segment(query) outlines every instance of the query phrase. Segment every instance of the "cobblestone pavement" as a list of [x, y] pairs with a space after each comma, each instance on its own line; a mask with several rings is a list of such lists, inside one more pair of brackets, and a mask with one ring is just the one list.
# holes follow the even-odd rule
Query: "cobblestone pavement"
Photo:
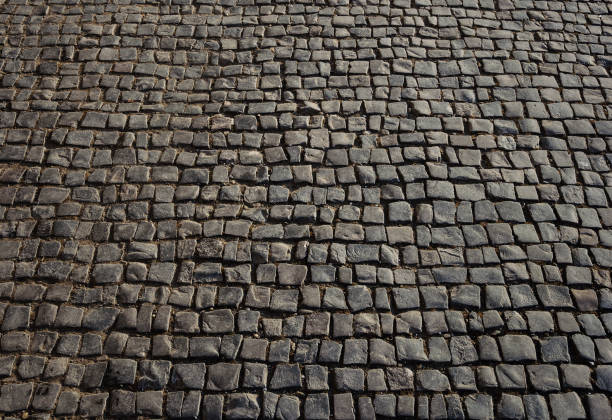
[[372, 419], [376, 418], [463, 419], [611, 419], [612, 365], [612, 103], [612, 2], [606, 1], [454, 0], [171, 0], [164, 1], [0, 0], [0, 412], [8, 418], [107, 417], [238, 419]]

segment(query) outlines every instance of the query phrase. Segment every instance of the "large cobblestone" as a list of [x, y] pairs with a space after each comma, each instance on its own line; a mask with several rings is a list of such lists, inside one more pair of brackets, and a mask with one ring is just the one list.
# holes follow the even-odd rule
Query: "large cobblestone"
[[368, 419], [377, 418], [462, 419], [611, 419], [612, 367], [612, 76], [612, 3], [599, 1], [479, 0], [246, 0], [88, 1], [0, 0], [0, 412], [4, 418], [45, 418]]

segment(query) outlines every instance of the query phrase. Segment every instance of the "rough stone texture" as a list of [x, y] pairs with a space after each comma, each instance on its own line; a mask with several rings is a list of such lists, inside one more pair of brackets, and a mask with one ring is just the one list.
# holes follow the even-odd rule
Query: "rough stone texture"
[[467, 0], [242, 0], [88, 1], [0, 0], [0, 411], [3, 418], [64, 418], [349, 419], [396, 418], [610, 419], [612, 383], [612, 171], [612, 3], [599, 1]]

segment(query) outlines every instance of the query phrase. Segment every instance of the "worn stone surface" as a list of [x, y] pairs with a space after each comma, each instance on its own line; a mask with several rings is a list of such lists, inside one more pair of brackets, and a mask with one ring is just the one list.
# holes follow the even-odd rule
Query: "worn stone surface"
[[3, 418], [67, 418], [346, 419], [399, 418], [610, 419], [612, 383], [612, 171], [612, 3], [603, 1], [463, 0], [328, 0], [278, 1], [256, 0], [81, 1], [0, 0], [0, 412]]

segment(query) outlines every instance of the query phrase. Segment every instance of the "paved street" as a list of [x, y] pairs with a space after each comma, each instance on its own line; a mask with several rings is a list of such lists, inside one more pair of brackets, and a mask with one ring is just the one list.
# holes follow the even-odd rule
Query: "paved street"
[[0, 0], [0, 414], [4, 419], [99, 418], [166, 418], [316, 420], [422, 419], [612, 419], [612, 76], [612, 5], [611, 1], [453, 0]]

